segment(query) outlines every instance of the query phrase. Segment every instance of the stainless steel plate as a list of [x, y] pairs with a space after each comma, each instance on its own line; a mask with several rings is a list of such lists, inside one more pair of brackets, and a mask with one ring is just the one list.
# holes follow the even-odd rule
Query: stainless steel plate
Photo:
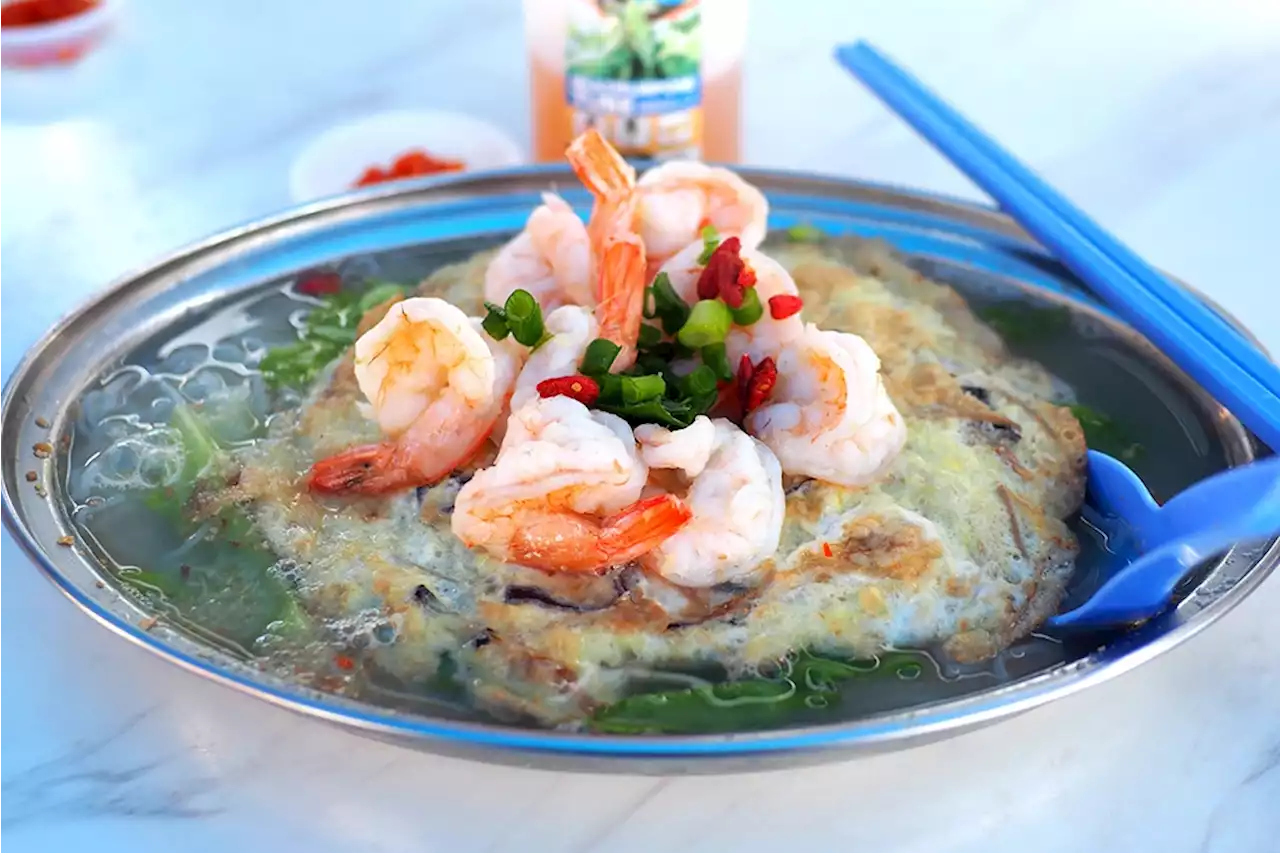
[[[89, 552], [56, 544], [71, 528], [56, 484], [65, 481], [66, 454], [55, 444], [52, 459], [38, 459], [32, 449], [69, 429], [78, 397], [106, 370], [155, 333], [238, 293], [309, 267], [391, 250], [428, 257], [433, 248], [500, 236], [518, 230], [543, 189], [555, 185], [575, 204], [587, 203], [565, 168], [537, 168], [408, 184], [333, 199], [225, 232], [121, 281], [54, 328], [33, 348], [5, 387], [3, 417], [3, 490], [5, 523], [46, 575], [85, 612], [125, 638], [187, 669], [284, 707], [380, 738], [448, 754], [543, 767], [630, 772], [712, 772], [807, 763], [844, 755], [905, 747], [1003, 719], [1119, 674], [1192, 637], [1247, 596], [1280, 560], [1280, 542], [1235, 550], [1187, 583], [1176, 606], [1163, 616], [1059, 666], [968, 696], [824, 726], [719, 736], [623, 737], [562, 733], [448, 720], [395, 711], [298, 686], [271, 676], [165, 623], [149, 626], [148, 615], [106, 582], [107, 576]], [[832, 232], [884, 238], [928, 274], [972, 296], [1013, 293], [1064, 304], [1135, 352], [1189, 401], [1217, 464], [1241, 464], [1254, 456], [1254, 442], [1240, 424], [1134, 333], [1108, 317], [1073, 277], [1007, 218], [990, 209], [929, 195], [815, 176], [742, 170], [770, 199], [775, 228], [806, 220]], [[1168, 493], [1184, 485], [1158, 467], [1142, 472]], [[25, 472], [42, 467], [52, 492], [42, 496], [24, 478]]]

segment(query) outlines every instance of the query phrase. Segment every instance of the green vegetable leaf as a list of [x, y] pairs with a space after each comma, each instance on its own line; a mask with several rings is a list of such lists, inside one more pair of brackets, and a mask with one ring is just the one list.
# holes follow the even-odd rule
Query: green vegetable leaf
[[177, 483], [148, 495], [143, 501], [173, 523], [179, 532], [190, 539], [201, 535], [202, 526], [210, 529], [186, 546], [183, 562], [140, 570], [121, 570], [119, 578], [142, 593], [159, 598], [174, 614], [247, 648], [268, 630], [298, 632], [308, 630], [307, 619], [282, 581], [270, 571], [277, 561], [250, 518], [238, 507], [227, 507], [215, 516], [197, 521], [184, 516], [183, 508], [203, 482], [220, 470], [222, 453], [207, 423], [189, 405], [177, 404], [170, 425], [177, 431], [184, 451], [184, 468]]
[[1084, 431], [1087, 446], [1126, 462], [1131, 462], [1141, 457], [1144, 449], [1141, 444], [1133, 440], [1131, 435], [1110, 417], [1086, 405], [1077, 404], [1069, 407], [1072, 413], [1080, 423]]
[[794, 243], [807, 243], [814, 244], [824, 242], [827, 238], [826, 233], [816, 226], [809, 223], [799, 223], [786, 229], [785, 235], [788, 241]]
[[1064, 307], [1040, 307], [1019, 302], [1011, 301], [988, 306], [979, 310], [978, 315], [1008, 343], [1027, 343], [1057, 336], [1070, 329], [1071, 319], [1069, 310]]
[[365, 312], [395, 296], [403, 296], [407, 290], [402, 286], [380, 281], [362, 293], [343, 291], [327, 295], [307, 315], [295, 343], [272, 348], [257, 366], [268, 385], [275, 388], [290, 387], [302, 389], [311, 384], [320, 372], [354, 343], [358, 325]]
[[792, 721], [799, 715], [831, 707], [838, 698], [840, 684], [847, 681], [905, 676], [921, 667], [914, 653], [892, 652], [883, 654], [878, 660], [845, 662], [802, 652], [791, 657], [778, 677], [725, 682], [709, 686], [634, 695], [598, 710], [589, 721], [589, 727], [598, 732], [621, 734], [693, 734], [747, 731], [778, 727]]

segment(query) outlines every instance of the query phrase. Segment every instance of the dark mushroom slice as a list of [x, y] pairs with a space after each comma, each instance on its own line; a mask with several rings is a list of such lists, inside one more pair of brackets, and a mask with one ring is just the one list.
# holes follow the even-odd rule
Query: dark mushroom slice
[[509, 604], [530, 604], [579, 612], [599, 611], [611, 607], [625, 591], [617, 571], [604, 575], [587, 575], [571, 573], [550, 574], [528, 569], [516, 569], [516, 575], [503, 590], [503, 600]]
[[747, 611], [767, 582], [767, 578], [752, 586], [727, 583], [704, 589], [698, 589], [677, 585], [655, 574], [633, 566], [623, 573], [622, 582], [627, 590], [627, 603], [638, 610], [651, 614], [650, 619], [661, 619], [667, 628], [677, 628], [741, 614]]

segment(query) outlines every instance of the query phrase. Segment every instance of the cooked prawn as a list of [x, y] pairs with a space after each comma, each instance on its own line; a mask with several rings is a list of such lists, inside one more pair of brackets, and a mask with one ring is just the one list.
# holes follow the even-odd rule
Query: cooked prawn
[[636, 344], [642, 320], [646, 275], [646, 247], [635, 227], [637, 201], [635, 171], [598, 132], [592, 129], [577, 137], [569, 146], [566, 155], [577, 176], [595, 197], [595, 205], [587, 228], [597, 266], [597, 314], [601, 336], [618, 344], [621, 350], [612, 368], [617, 372], [634, 364]]
[[511, 399], [511, 407], [513, 412], [538, 396], [537, 385], [544, 380], [578, 373], [581, 360], [589, 343], [599, 336], [599, 324], [592, 310], [581, 306], [563, 306], [551, 312], [545, 321], [545, 328], [551, 337], [531, 353], [520, 372]]
[[566, 201], [552, 193], [543, 193], [542, 204], [531, 213], [523, 230], [503, 247], [486, 268], [484, 284], [485, 299], [501, 305], [514, 290], [523, 289], [532, 294], [544, 310], [549, 312], [562, 305], [571, 304], [593, 305], [595, 301], [595, 266], [586, 226]]
[[688, 521], [691, 512], [678, 498], [663, 494], [641, 500], [649, 470], [639, 455], [630, 427], [621, 418], [591, 409], [568, 397], [532, 398], [512, 414], [503, 443], [493, 465], [480, 471], [463, 486], [456, 498], [452, 520], [452, 531], [469, 547], [477, 547], [500, 559], [549, 572], [595, 572], [637, 559], [675, 533]]
[[709, 224], [716, 228], [721, 237], [738, 236], [745, 248], [754, 249], [763, 241], [767, 229], [768, 204], [762, 193], [730, 170], [689, 161], [670, 161], [648, 170], [638, 181], [639, 199], [638, 228], [649, 255], [649, 262], [655, 272], [660, 265], [691, 242], [700, 239], [701, 230]]
[[356, 383], [368, 401], [367, 410], [387, 438], [381, 443], [353, 448], [316, 462], [306, 480], [312, 491], [374, 494], [434, 483], [470, 459], [483, 446], [504, 409], [526, 350], [510, 341], [498, 342], [483, 333], [479, 322], [441, 299], [417, 297], [395, 303], [383, 318], [357, 340], [354, 351]]
[[[726, 347], [731, 363], [736, 364], [743, 354], [749, 355], [754, 363], [767, 356], [776, 357], [786, 343], [800, 336], [805, 325], [798, 314], [779, 320], [773, 319], [767, 307], [768, 300], [775, 295], [798, 295], [798, 288], [791, 276], [781, 264], [759, 251], [743, 247], [739, 256], [755, 273], [757, 295], [766, 308], [761, 318], [749, 327], [733, 326], [726, 337]], [[704, 266], [697, 261], [703, 250], [703, 243], [700, 239], [682, 249], [664, 263], [660, 271], [666, 273], [677, 295], [691, 305], [698, 300], [697, 284]]]
[[777, 358], [778, 379], [769, 402], [747, 415], [746, 428], [774, 451], [787, 475], [812, 477], [847, 486], [865, 485], [880, 476], [901, 450], [906, 440], [906, 424], [889, 397], [879, 372], [880, 361], [869, 345], [856, 334], [825, 330], [808, 323], [800, 336], [783, 347]]
[[778, 549], [785, 510], [780, 464], [772, 451], [728, 420], [699, 417], [688, 427], [674, 432], [657, 425], [642, 425], [635, 430], [642, 458], [653, 468], [678, 469], [688, 485], [684, 499], [692, 514], [691, 521], [641, 558], [643, 566], [682, 586], [705, 587], [745, 577]]

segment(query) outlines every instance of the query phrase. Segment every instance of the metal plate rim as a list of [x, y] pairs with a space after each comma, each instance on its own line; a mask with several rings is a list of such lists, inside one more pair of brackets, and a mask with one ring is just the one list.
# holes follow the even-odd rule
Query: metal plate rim
[[[981, 726], [1025, 711], [1126, 672], [1200, 632], [1238, 604], [1280, 563], [1280, 542], [1274, 542], [1240, 580], [1209, 607], [1152, 641], [1105, 663], [1051, 679], [1044, 674], [975, 695], [857, 721], [820, 726], [730, 735], [625, 737], [549, 732], [485, 724], [454, 723], [407, 716], [330, 696], [316, 699], [295, 685], [276, 686], [248, 678], [186, 654], [102, 608], [60, 572], [15, 510], [6, 477], [2, 489], [4, 524], [38, 568], [83, 611], [115, 633], [181, 667], [281, 707], [390, 739], [414, 741], [428, 747], [432, 741], [470, 744], [478, 749], [517, 750], [532, 754], [569, 753], [585, 760], [619, 759], [625, 771], [627, 758], [695, 759], [765, 753], [785, 755], [831, 748], [867, 751], [898, 747]], [[470, 195], [474, 187], [516, 178], [571, 176], [565, 167], [550, 166], [432, 179], [333, 197], [227, 229], [166, 256], [149, 266], [116, 279], [58, 322], [30, 349], [6, 382], [3, 393], [4, 420], [8, 420], [13, 394], [41, 356], [71, 324], [83, 321], [96, 305], [125, 291], [132, 282], [258, 234], [347, 213], [357, 218], [364, 206], [396, 201], [441, 200]], [[772, 182], [791, 180], [830, 188], [835, 195], [852, 192], [870, 193], [894, 204], [912, 203], [953, 216], [959, 214], [1038, 247], [1010, 218], [988, 206], [920, 191], [806, 173], [740, 168], [746, 178]], [[1205, 300], [1251, 339], [1252, 335], [1224, 310]]]

